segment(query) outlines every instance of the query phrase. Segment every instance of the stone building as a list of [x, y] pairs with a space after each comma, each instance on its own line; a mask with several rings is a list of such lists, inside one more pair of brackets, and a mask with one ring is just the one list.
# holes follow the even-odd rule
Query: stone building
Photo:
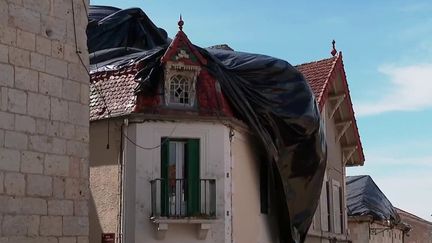
[[0, 242], [5, 243], [37, 242], [58, 243], [88, 243], [89, 223], [88, 219], [89, 175], [88, 165], [89, 121], [89, 78], [86, 69], [88, 62], [88, 55], [86, 42], [87, 6], [88, 1], [68, 0], [0, 0]]
[[403, 222], [407, 224], [411, 227], [411, 229], [404, 237], [404, 243], [432, 243], [432, 222], [426, 220], [406, 211], [398, 208], [396, 208], [397, 211]]

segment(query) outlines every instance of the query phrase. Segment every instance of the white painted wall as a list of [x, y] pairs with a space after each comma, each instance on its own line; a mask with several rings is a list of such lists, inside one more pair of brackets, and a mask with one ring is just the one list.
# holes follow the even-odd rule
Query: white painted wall
[[126, 190], [125, 202], [135, 202], [133, 209], [125, 214], [126, 221], [125, 225], [126, 233], [131, 232], [126, 229], [133, 229], [134, 235], [125, 242], [149, 243], [154, 242], [172, 243], [183, 242], [210, 242], [214, 243], [231, 242], [231, 205], [230, 178], [226, 178], [226, 173], [230, 173], [230, 154], [229, 129], [220, 123], [202, 122], [166, 122], [159, 121], [130, 124], [127, 129], [128, 136], [133, 137], [137, 144], [144, 147], [154, 147], [159, 145], [162, 137], [193, 138], [200, 138], [200, 176], [204, 179], [216, 179], [216, 219], [212, 221], [211, 227], [206, 240], [197, 240], [197, 224], [170, 224], [164, 240], [157, 240], [155, 225], [149, 218], [151, 213], [150, 186], [150, 180], [161, 177], [160, 168], [161, 151], [159, 146], [151, 150], [145, 150], [137, 147], [129, 142], [125, 143], [126, 149], [126, 187], [133, 190]]
[[[333, 214], [338, 207], [337, 196], [333, 193], [333, 189], [337, 186], [342, 186], [343, 196], [345, 199], [345, 167], [342, 160], [343, 158], [341, 145], [339, 141], [337, 141], [337, 132], [334, 119], [329, 116], [329, 103], [325, 104], [321, 113], [324, 122], [327, 147], [327, 160], [326, 177], [322, 189], [320, 203], [315, 213], [315, 218], [314, 223], [309, 230], [306, 243], [312, 243], [317, 241], [317, 239], [336, 238], [342, 240], [347, 239], [348, 235], [347, 228], [346, 204], [344, 198], [342, 201], [343, 215], [345, 216], [342, 222], [340, 222], [343, 226], [343, 232], [335, 230], [336, 227], [340, 229], [340, 225], [337, 223]], [[331, 216], [328, 226], [330, 230], [327, 230], [327, 200], [325, 191], [326, 187], [325, 184], [327, 180], [329, 183], [329, 197], [330, 207], [329, 207]]]
[[233, 238], [235, 243], [241, 243], [245, 242], [252, 243], [267, 243], [278, 242], [278, 227], [275, 218], [270, 208], [269, 215], [262, 214], [260, 210], [260, 161], [254, 150], [255, 149], [250, 142], [252, 138], [248, 137], [244, 134], [237, 132], [232, 141], [232, 149], [233, 161], [232, 165], [233, 197], [232, 199], [233, 205], [232, 213], [233, 217]]

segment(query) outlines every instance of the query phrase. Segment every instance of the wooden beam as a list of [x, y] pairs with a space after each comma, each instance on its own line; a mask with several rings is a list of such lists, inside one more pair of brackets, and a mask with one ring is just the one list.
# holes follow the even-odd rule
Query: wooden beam
[[352, 123], [352, 120], [350, 119], [345, 119], [343, 120], [339, 120], [335, 121], [335, 125], [339, 127], [342, 126], [343, 126], [347, 123], [351, 123], [350, 122]]
[[[352, 123], [352, 121], [345, 121], [347, 122], [342, 122], [344, 123], [340, 124], [344, 126], [342, 128], [337, 135], [336, 140], [338, 143], [342, 137], [351, 125]], [[336, 126], [338, 125], [337, 123]]]
[[357, 150], [358, 146], [345, 146], [347, 147], [343, 147], [343, 163], [345, 166], [348, 160], [349, 160], [356, 150]]
[[332, 101], [340, 99], [341, 97], [345, 97], [347, 95], [344, 93], [333, 93], [328, 95], [328, 99]]
[[330, 96], [329, 95], [329, 99], [330, 101], [334, 100], [335, 102], [335, 103], [332, 107], [332, 109], [330, 113], [330, 119], [332, 119], [335, 113], [339, 107], [341, 103], [342, 103], [346, 96], [345, 94], [340, 94], [342, 95]]

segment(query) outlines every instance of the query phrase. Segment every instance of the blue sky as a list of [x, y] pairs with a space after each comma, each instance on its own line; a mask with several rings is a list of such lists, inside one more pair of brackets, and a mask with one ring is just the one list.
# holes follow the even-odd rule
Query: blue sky
[[335, 38], [337, 49], [343, 52], [346, 72], [366, 158], [365, 166], [348, 169], [348, 175], [369, 174], [392, 202], [396, 206], [432, 221], [432, 48], [432, 1], [368, 1], [243, 1], [195, 1], [91, 0], [91, 4], [117, 6], [122, 8], [139, 7], [143, 9], [156, 25], [165, 29], [171, 37], [176, 34], [179, 15], [181, 13], [185, 22], [184, 30], [193, 43], [203, 47], [224, 43], [228, 44], [235, 50], [265, 54], [284, 59], [293, 65], [330, 57], [331, 41]]

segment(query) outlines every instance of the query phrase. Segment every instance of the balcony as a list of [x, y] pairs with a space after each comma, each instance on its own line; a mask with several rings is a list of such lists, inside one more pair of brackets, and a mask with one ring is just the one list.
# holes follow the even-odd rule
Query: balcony
[[161, 218], [180, 219], [185, 218], [208, 219], [216, 218], [216, 181], [213, 179], [199, 179], [199, 182], [191, 184], [187, 179], [165, 179], [159, 178], [151, 181], [151, 218]]
[[213, 179], [200, 179], [196, 182], [185, 179], [165, 179], [159, 178], [150, 181], [151, 185], [151, 219], [153, 223], [157, 224], [157, 239], [164, 239], [169, 224], [198, 224], [198, 239], [205, 239], [211, 224], [216, 217], [216, 181]]

